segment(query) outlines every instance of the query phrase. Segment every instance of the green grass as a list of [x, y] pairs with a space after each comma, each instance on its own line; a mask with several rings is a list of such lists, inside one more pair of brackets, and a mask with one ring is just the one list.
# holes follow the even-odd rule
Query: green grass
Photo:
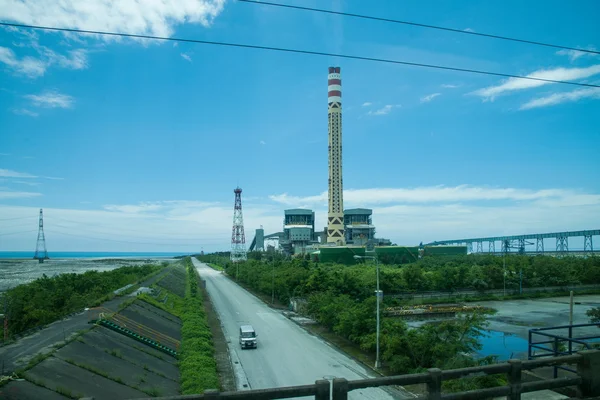
[[[183, 311], [184, 299], [169, 291], [166, 289], [162, 288], [159, 297], [160, 301], [156, 298], [148, 294], [142, 292], [137, 298], [151, 305], [161, 309], [180, 318]], [[168, 296], [165, 303], [162, 302], [162, 299], [164, 299], [165, 295]]]
[[202, 393], [207, 389], [220, 389], [220, 384], [218, 376], [216, 362], [214, 358], [214, 349], [212, 341], [212, 337], [204, 307], [198, 272], [193, 266], [190, 258], [185, 258], [185, 263], [187, 271], [186, 294], [182, 317], [183, 324], [182, 329], [182, 341], [179, 356], [179, 362], [181, 389], [182, 394], [195, 394]]
[[108, 350], [105, 349], [105, 352], [114, 356], [122, 359], [123, 357], [122, 353], [120, 349], [116, 349]]
[[220, 271], [224, 271], [224, 268], [217, 264], [211, 263], [207, 263], [207, 265], [216, 270]]

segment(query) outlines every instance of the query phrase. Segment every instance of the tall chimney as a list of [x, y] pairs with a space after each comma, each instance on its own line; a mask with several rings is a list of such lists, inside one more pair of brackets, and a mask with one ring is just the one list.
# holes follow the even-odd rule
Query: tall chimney
[[329, 67], [328, 82], [328, 133], [329, 171], [329, 178], [328, 193], [329, 197], [328, 214], [327, 243], [345, 245], [344, 228], [343, 198], [342, 159], [342, 123], [341, 88], [341, 80], [340, 67]]

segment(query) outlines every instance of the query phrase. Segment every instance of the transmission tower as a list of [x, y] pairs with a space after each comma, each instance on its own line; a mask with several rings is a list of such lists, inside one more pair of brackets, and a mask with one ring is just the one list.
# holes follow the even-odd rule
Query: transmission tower
[[39, 229], [38, 234], [35, 254], [33, 258], [39, 260], [39, 263], [43, 263], [45, 259], [49, 259], [46, 247], [45, 237], [43, 229], [43, 211], [44, 210], [40, 209], [39, 218]]
[[230, 258], [232, 262], [246, 261], [247, 257], [245, 242], [245, 236], [243, 223], [243, 219], [241, 197], [242, 189], [238, 187], [234, 190], [235, 196], [235, 200], [233, 222], [231, 246], [231, 253]]

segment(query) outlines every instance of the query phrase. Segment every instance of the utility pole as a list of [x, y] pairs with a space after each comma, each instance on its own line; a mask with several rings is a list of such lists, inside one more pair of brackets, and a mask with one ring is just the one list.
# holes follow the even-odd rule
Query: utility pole
[[272, 306], [274, 303], [274, 271], [275, 271], [274, 267], [275, 263], [273, 261], [272, 266], [272, 302]]
[[375, 369], [379, 369], [381, 366], [379, 358], [380, 328], [380, 301], [382, 297], [382, 292], [379, 287], [379, 265], [378, 258], [373, 256], [362, 256], [354, 255], [354, 259], [374, 259], [376, 263], [376, 354]]

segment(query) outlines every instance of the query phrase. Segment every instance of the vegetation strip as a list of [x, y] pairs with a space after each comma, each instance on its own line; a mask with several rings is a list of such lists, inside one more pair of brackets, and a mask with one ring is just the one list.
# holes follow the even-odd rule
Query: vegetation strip
[[187, 274], [184, 303], [181, 317], [182, 321], [182, 339], [181, 350], [179, 354], [180, 361], [179, 365], [181, 377], [181, 394], [201, 394], [207, 389], [220, 389], [216, 363], [214, 356], [214, 348], [212, 342], [212, 336], [203, 304], [202, 294], [199, 287], [200, 278], [189, 257], [183, 259]]

